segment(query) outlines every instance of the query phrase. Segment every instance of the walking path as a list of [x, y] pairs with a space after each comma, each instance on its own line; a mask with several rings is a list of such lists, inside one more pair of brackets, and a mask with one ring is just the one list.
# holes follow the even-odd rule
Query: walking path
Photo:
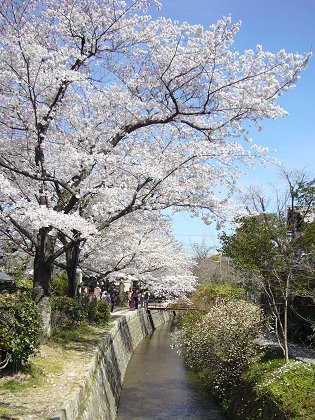
[[[289, 343], [288, 348], [289, 346], [289, 355], [299, 360], [310, 363], [315, 364], [315, 350], [310, 349], [306, 347], [293, 343]], [[259, 344], [266, 347], [276, 350], [280, 352], [281, 350], [279, 345], [275, 336], [269, 334], [264, 336], [259, 340]]]
[[[31, 376], [23, 373], [0, 376], [0, 419], [33, 420], [41, 420], [48, 417], [59, 410], [61, 402], [68, 399], [77, 392], [80, 385], [84, 383], [88, 370], [89, 365], [94, 355], [100, 340], [108, 334], [109, 326], [90, 326], [90, 330], [80, 339], [62, 346], [54, 343], [42, 344], [39, 352], [37, 356], [33, 358], [32, 362], [36, 369], [41, 371], [44, 375], [32, 386], [26, 386], [27, 382], [31, 380]], [[116, 307], [111, 315], [110, 321], [113, 323], [118, 322], [119, 318], [130, 313], [130, 309], [126, 308]], [[3, 383], [10, 382], [20, 383], [20, 388], [12, 392], [8, 386], [7, 390]]]
[[120, 318], [120, 317], [125, 315], [131, 312], [132, 311], [128, 308], [122, 307], [116, 307], [112, 313], [111, 312], [110, 319], [112, 321], [114, 321]]

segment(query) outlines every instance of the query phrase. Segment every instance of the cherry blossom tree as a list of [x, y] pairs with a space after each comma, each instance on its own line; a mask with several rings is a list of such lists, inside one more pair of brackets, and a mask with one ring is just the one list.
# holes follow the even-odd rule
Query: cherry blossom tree
[[[246, 127], [251, 120], [260, 129], [261, 120], [286, 115], [276, 101], [284, 92], [294, 86], [310, 55], [290, 54], [282, 50], [276, 54], [264, 52], [261, 46], [240, 54], [232, 49], [233, 41], [240, 27], [240, 23], [232, 24], [231, 18], [223, 18], [206, 30], [200, 25], [180, 24], [164, 18], [153, 20], [147, 13], [151, 6], [159, 6], [159, 2], [147, 0], [119, 1], [61, 0], [3, 0], [0, 17], [0, 133], [1, 229], [5, 234], [18, 237], [34, 254], [34, 298], [39, 302], [48, 297], [53, 263], [67, 251], [73, 266], [74, 253], [69, 252], [116, 221], [135, 211], [160, 211], [167, 208], [178, 210], [185, 208], [208, 219], [211, 214], [221, 215], [233, 209], [229, 198], [244, 165], [251, 164], [264, 150], [249, 143]], [[243, 145], [238, 139], [243, 136]]]
[[192, 291], [197, 279], [190, 272], [192, 262], [187, 253], [182, 250], [180, 245], [171, 234], [171, 227], [168, 221], [151, 215], [146, 217], [142, 214], [133, 213], [119, 220], [100, 232], [93, 240], [86, 243], [83, 251], [80, 255], [79, 266], [84, 276], [91, 276], [99, 281], [113, 280], [117, 278], [130, 278], [137, 279], [143, 287], [148, 287], [152, 291], [166, 290], [175, 294]]

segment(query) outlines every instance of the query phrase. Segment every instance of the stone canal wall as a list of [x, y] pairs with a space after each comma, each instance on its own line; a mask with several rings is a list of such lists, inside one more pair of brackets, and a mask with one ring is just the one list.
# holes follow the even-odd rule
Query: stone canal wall
[[156, 310], [148, 311], [141, 309], [136, 311], [129, 311], [120, 316], [118, 312], [114, 312], [113, 326], [110, 332], [100, 342], [88, 369], [85, 381], [74, 393], [71, 399], [63, 403], [62, 408], [51, 420], [88, 420], [115, 419], [124, 377], [128, 363], [131, 358], [134, 351], [140, 342], [150, 333], [156, 328], [166, 322], [170, 321], [174, 316], [173, 311], [160, 311]]

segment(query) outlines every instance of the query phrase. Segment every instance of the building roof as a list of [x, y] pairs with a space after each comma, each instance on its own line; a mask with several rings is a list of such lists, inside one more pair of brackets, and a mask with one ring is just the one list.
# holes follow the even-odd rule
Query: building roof
[[9, 275], [5, 273], [1, 270], [0, 271], [0, 282], [7, 283], [14, 283], [14, 279], [9, 276]]

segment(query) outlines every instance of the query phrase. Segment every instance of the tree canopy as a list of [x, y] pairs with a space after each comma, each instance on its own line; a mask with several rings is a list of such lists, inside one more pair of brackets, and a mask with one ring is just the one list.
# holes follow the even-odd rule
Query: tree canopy
[[49, 295], [52, 264], [77, 246], [82, 248], [102, 231], [132, 213], [158, 214], [169, 207], [177, 211], [184, 208], [207, 219], [236, 209], [229, 199], [242, 168], [264, 154], [264, 149], [249, 143], [247, 127], [250, 120], [260, 128], [261, 120], [286, 115], [276, 101], [287, 90], [293, 88], [310, 55], [292, 54], [282, 50], [275, 54], [263, 51], [262, 46], [240, 53], [233, 50], [233, 40], [240, 28], [240, 23], [232, 23], [231, 17], [223, 18], [206, 29], [199, 25], [180, 24], [164, 18], [152, 19], [147, 10], [160, 4], [155, 1], [73, 0], [5, 0], [2, 4], [0, 18], [0, 185], [1, 214], [0, 229], [3, 237], [34, 257], [34, 295], [37, 301]]

